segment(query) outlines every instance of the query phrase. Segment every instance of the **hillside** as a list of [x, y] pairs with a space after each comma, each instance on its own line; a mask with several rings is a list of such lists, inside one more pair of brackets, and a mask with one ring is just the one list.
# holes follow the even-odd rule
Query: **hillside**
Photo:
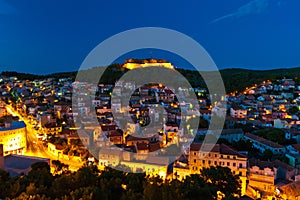
[[250, 85], [252, 85], [260, 83], [265, 80], [269, 80], [273, 81], [277, 79], [284, 78], [289, 78], [298, 79], [300, 75], [300, 67], [296, 67], [298, 68], [279, 69], [269, 70], [252, 70], [236, 68], [226, 69], [220, 71], [221, 74], [223, 78], [225, 86], [227, 92], [240, 91], [241, 91]]
[[[233, 68], [220, 70], [221, 75], [224, 81], [225, 86], [227, 93], [235, 91], [241, 91], [250, 85], [257, 84], [265, 80], [269, 80], [273, 81], [280, 78], [293, 78], [297, 80], [300, 75], [300, 67], [295, 68], [280, 69], [268, 70], [253, 70], [237, 68]], [[10, 77], [15, 76], [22, 80], [32, 80], [42, 78], [61, 78], [68, 77], [74, 80], [76, 76], [77, 72], [70, 72], [56, 73], [45, 75], [38, 75], [22, 73], [14, 72], [8, 72], [6, 71], [1, 73], [2, 76]], [[129, 70], [122, 68], [122, 64], [113, 64], [108, 67], [101, 79], [100, 82], [113, 84], [115, 81]], [[184, 76], [189, 80], [191, 85], [197, 87], [205, 87], [205, 84], [199, 73], [195, 73], [195, 71], [178, 68], [177, 70]], [[98, 66], [87, 70], [82, 71], [83, 76], [85, 81], [90, 81], [95, 80], [95, 77], [97, 77]]]

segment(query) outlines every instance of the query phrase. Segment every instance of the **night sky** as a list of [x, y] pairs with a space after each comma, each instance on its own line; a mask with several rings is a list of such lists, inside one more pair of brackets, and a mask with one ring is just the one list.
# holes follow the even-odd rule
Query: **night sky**
[[[77, 70], [88, 53], [101, 42], [107, 38], [122, 31], [134, 28], [151, 26], [169, 28], [186, 34], [200, 43], [207, 51], [220, 69], [231, 67], [239, 67], [251, 69], [268, 69], [300, 66], [300, 0], [294, 0], [191, 0], [187, 1], [179, 0], [148, 0], [92, 1], [30, 0], [23, 1], [12, 0], [8, 1], [0, 0], [0, 72], [5, 70], [43, 74], [64, 71], [73, 71]], [[179, 67], [185, 67], [183, 62], [169, 54], [154, 51], [151, 56], [161, 58], [165, 57]], [[129, 54], [135, 57], [141, 56], [149, 57], [149, 50], [135, 54]]]

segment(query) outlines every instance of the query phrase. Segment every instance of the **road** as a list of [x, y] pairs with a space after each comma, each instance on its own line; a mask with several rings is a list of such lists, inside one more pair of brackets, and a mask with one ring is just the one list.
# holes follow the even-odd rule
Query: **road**
[[[9, 105], [6, 105], [7, 112], [11, 114], [13, 116], [18, 116], [20, 120], [24, 121], [26, 125], [26, 133], [27, 147], [25, 155], [30, 156], [32, 156], [44, 158], [48, 158], [51, 160], [57, 160], [58, 158], [54, 155], [50, 153], [47, 151], [47, 147], [44, 146], [42, 142], [38, 140], [36, 136], [38, 132], [38, 131], [34, 129], [34, 125], [31, 124], [29, 119], [25, 117], [22, 116]], [[69, 165], [69, 169], [72, 171], [77, 171], [82, 165], [82, 163], [74, 161], [67, 160], [65, 159], [59, 158], [60, 161], [65, 164]]]

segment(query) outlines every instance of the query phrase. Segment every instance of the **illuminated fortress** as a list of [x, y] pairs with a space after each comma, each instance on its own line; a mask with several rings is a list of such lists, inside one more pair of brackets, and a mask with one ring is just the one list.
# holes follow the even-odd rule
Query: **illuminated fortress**
[[26, 124], [22, 121], [18, 121], [10, 123], [5, 123], [5, 127], [0, 127], [0, 144], [3, 144], [3, 148], [4, 156], [10, 154], [24, 154], [26, 149]]
[[125, 68], [129, 69], [129, 70], [138, 68], [155, 67], [164, 67], [170, 69], [174, 69], [174, 67], [171, 63], [166, 61], [167, 60], [161, 59], [162, 60], [156, 59], [154, 59], [150, 58], [152, 59], [131, 59], [125, 60], [125, 64], [122, 66]]

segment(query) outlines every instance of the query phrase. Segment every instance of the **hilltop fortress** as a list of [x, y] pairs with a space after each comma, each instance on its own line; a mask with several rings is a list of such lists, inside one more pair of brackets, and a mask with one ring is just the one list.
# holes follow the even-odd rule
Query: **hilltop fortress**
[[146, 59], [134, 59], [130, 58], [132, 59], [125, 60], [125, 64], [122, 66], [125, 68], [130, 69], [128, 70], [139, 68], [153, 67], [154, 66], [161, 67], [165, 67], [169, 69], [174, 69], [174, 66], [169, 62], [168, 62], [164, 59], [158, 60], [160, 59], [152, 59], [154, 58]]

